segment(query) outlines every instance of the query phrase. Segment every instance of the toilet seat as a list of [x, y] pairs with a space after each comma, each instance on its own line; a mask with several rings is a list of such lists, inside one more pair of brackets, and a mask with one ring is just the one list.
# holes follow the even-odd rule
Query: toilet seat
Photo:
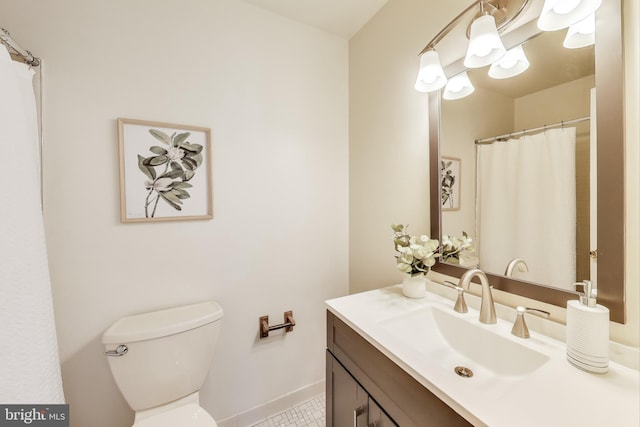
[[174, 427], [178, 426], [183, 427], [218, 427], [213, 418], [201, 407], [193, 402], [185, 405], [149, 416], [135, 422], [132, 427]]

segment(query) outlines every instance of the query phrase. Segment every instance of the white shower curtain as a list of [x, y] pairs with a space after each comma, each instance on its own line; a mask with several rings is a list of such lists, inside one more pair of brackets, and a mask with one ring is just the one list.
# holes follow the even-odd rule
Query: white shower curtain
[[0, 191], [0, 404], [59, 404], [64, 402], [54, 319], [40, 198], [38, 140], [36, 104], [32, 85], [33, 71], [26, 65], [12, 61], [5, 47], [0, 44], [0, 151], [2, 159], [2, 181]]
[[510, 260], [521, 257], [527, 264], [530, 272], [522, 276], [523, 279], [567, 289], [575, 282], [576, 259], [575, 154], [576, 128], [550, 129], [539, 134], [477, 146], [477, 219], [478, 253], [482, 270], [503, 274]]

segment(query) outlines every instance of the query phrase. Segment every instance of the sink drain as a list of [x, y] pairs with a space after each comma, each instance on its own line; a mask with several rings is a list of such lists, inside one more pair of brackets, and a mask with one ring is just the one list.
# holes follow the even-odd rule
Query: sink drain
[[457, 366], [454, 370], [456, 374], [464, 378], [470, 378], [473, 376], [473, 372], [468, 368], [460, 366]]

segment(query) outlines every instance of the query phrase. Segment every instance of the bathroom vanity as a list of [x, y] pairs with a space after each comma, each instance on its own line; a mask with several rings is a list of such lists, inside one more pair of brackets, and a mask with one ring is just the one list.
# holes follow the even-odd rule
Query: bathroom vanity
[[476, 309], [463, 314], [453, 312], [453, 300], [428, 292], [424, 299], [409, 299], [402, 295], [400, 285], [334, 299], [327, 302], [327, 425], [336, 427], [351, 426], [492, 426], [600, 426], [605, 425], [640, 426], [640, 372], [611, 361], [607, 374], [586, 373], [570, 365], [566, 360], [564, 343], [534, 332], [529, 339], [518, 338], [510, 334], [512, 323], [501, 318], [495, 325], [479, 324]]
[[402, 426], [470, 426], [468, 422], [391, 360], [330, 311], [327, 311], [327, 351], [326, 355], [327, 407], [326, 419], [332, 421], [327, 424], [335, 427], [348, 425], [385, 427]]

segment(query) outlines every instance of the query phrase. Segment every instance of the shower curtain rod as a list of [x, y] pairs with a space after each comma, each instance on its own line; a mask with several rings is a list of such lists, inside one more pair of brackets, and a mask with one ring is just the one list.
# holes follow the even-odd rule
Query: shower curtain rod
[[0, 27], [0, 41], [9, 49], [10, 53], [13, 53], [19, 56], [22, 61], [31, 66], [36, 67], [40, 65], [40, 59], [33, 56], [31, 52], [20, 47], [12, 38], [9, 32], [5, 29]]
[[589, 116], [584, 117], [566, 121], [562, 121], [560, 122], [531, 129], [527, 129], [520, 131], [513, 132], [493, 137], [474, 140], [475, 144], [479, 145], [486, 144], [491, 144], [499, 140], [505, 140], [512, 137], [527, 134], [527, 133], [543, 131], [551, 128], [562, 127], [566, 125], [571, 125], [590, 120]]

